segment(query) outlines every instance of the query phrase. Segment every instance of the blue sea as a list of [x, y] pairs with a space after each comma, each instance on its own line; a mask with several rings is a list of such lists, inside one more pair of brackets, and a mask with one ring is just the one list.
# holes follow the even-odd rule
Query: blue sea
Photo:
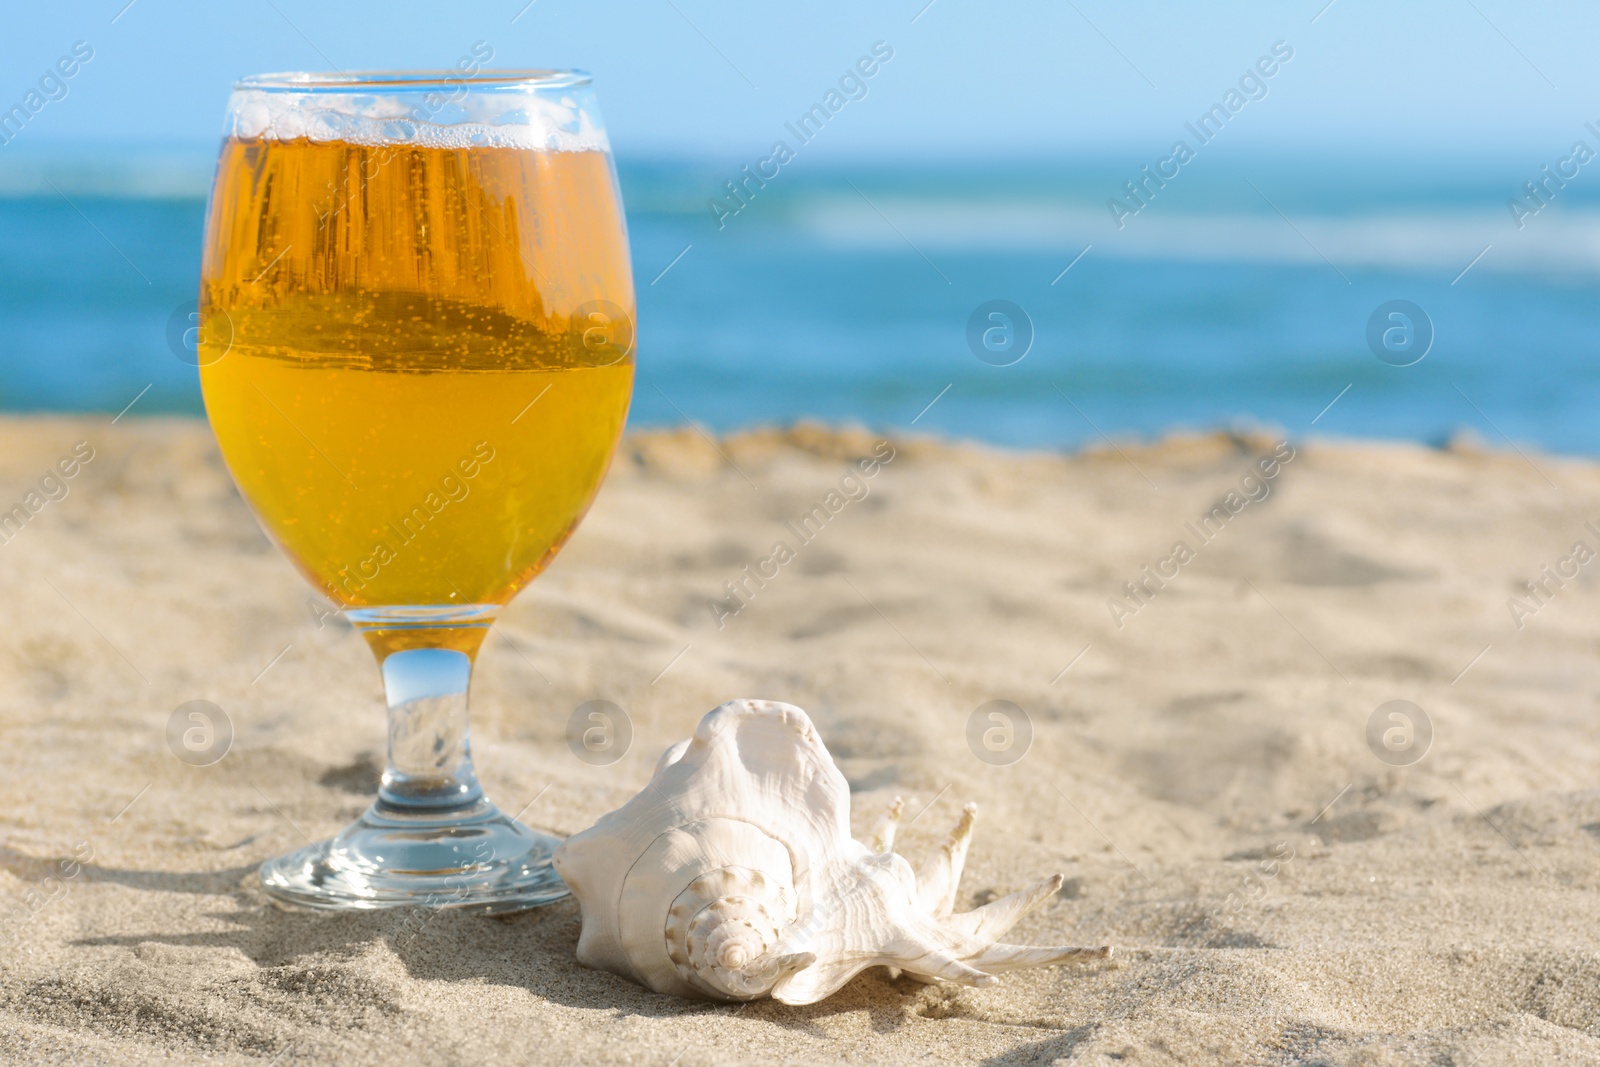
[[[1280, 427], [1289, 432], [1441, 442], [1466, 429], [1503, 448], [1511, 442], [1563, 453], [1600, 455], [1600, 196], [1576, 181], [1536, 202], [1522, 188], [1540, 159], [1361, 161], [1199, 159], [1139, 204], [1123, 188], [1146, 160], [1131, 153], [1072, 160], [924, 160], [848, 165], [796, 160], [740, 203], [725, 188], [743, 161], [619, 161], [639, 295], [639, 376], [631, 422], [637, 428], [693, 421], [717, 430], [810, 418], [979, 439], [1007, 446], [1068, 447], [1184, 429]], [[172, 311], [195, 298], [209, 151], [125, 151], [47, 150], [0, 157], [0, 410], [200, 414], [197, 373], [168, 347]], [[1117, 225], [1107, 204], [1115, 196], [1131, 212]], [[1513, 217], [1511, 197], [1538, 211]]]

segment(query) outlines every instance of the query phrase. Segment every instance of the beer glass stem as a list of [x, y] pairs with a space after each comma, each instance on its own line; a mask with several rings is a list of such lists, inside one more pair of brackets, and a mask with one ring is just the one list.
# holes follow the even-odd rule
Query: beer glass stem
[[260, 873], [264, 889], [280, 901], [313, 907], [362, 908], [404, 905], [463, 907], [490, 912], [513, 911], [558, 899], [567, 893], [550, 861], [558, 839], [529, 829], [504, 813], [485, 795], [472, 766], [468, 728], [468, 692], [474, 659], [499, 607], [490, 603], [442, 606], [351, 608], [346, 614], [373, 650], [380, 665], [388, 706], [388, 747], [378, 797], [361, 817], [333, 837], [264, 862]]
[[381, 663], [388, 708], [388, 753], [379, 793], [380, 805], [391, 809], [454, 809], [478, 804], [484, 797], [471, 761], [468, 720], [468, 691], [472, 666], [471, 656], [457, 649], [424, 647], [391, 652]]

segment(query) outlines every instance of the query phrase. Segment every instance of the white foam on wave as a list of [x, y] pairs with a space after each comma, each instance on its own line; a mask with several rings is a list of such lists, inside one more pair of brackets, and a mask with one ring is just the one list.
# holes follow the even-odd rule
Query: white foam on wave
[[501, 88], [491, 93], [464, 92], [448, 86], [434, 93], [346, 92], [236, 89], [230, 98], [227, 134], [239, 140], [292, 140], [304, 138], [314, 142], [342, 142], [373, 146], [408, 146], [455, 149], [478, 147], [511, 148], [542, 151], [609, 151], [607, 135], [593, 108], [592, 98], [577, 90], [566, 90], [556, 97], [535, 91]]
[[1473, 261], [1475, 271], [1600, 275], [1600, 212], [1590, 208], [1554, 209], [1517, 230], [1505, 209], [1491, 206], [1337, 215], [1296, 215], [1292, 224], [1271, 213], [1194, 213], [1149, 209], [1116, 230], [1105, 210], [1084, 203], [950, 200], [881, 196], [871, 206], [846, 196], [802, 199], [787, 216], [799, 229], [837, 247], [905, 249], [907, 240], [920, 250], [1058, 251], [1065, 261], [1091, 243], [1092, 256], [1141, 261], [1271, 263], [1440, 271], [1447, 280]]

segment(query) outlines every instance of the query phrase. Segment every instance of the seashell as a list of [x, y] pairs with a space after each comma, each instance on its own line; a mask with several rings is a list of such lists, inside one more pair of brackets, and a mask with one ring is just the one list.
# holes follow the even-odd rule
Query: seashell
[[938, 852], [918, 872], [892, 848], [903, 803], [897, 799], [863, 845], [849, 831], [849, 788], [804, 711], [790, 704], [735, 699], [706, 714], [691, 737], [664, 752], [643, 792], [559, 846], [553, 862], [582, 908], [579, 962], [621, 975], [660, 993], [740, 1002], [765, 996], [796, 1005], [826, 998], [867, 967], [883, 965], [924, 980], [988, 987], [999, 972], [1108, 957], [1110, 948], [1021, 947], [996, 940], [1014, 923], [1061, 888], [1060, 874], [967, 913], [952, 913], [977, 807], [969, 803]]

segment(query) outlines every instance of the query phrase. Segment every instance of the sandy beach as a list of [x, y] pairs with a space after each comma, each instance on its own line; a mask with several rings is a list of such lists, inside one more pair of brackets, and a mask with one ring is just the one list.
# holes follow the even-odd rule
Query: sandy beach
[[[508, 918], [413, 912], [310, 916], [270, 906], [254, 884], [260, 860], [334, 831], [361, 811], [374, 790], [384, 729], [378, 671], [350, 626], [315, 609], [310, 589], [257, 529], [200, 421], [96, 417], [0, 419], [0, 513], [21, 504], [28, 521], [0, 534], [0, 665], [0, 1060], [38, 1064], [257, 1063], [967, 1063], [1574, 1064], [1600, 1061], [1599, 615], [1594, 610], [1600, 465], [1534, 453], [1215, 434], [1053, 455], [807, 426], [707, 439], [692, 429], [629, 436], [594, 509], [560, 558], [503, 616], [481, 655], [473, 693], [475, 756], [490, 795], [534, 826], [574, 833], [639, 790], [660, 752], [724, 699], [761, 696], [805, 707], [852, 785], [858, 837], [897, 794], [910, 801], [899, 849], [915, 860], [938, 842], [966, 800], [982, 807], [959, 906], [970, 907], [1059, 870], [1066, 887], [1012, 934], [1019, 942], [1116, 946], [1114, 962], [1011, 975], [995, 990], [926, 985], [869, 971], [820, 1005], [705, 1005], [653, 994], [574, 960], [580, 914], [572, 901]], [[568, 751], [566, 717], [589, 699], [614, 700], [631, 717], [633, 744], [617, 762], [594, 766]], [[181, 763], [166, 741], [173, 709], [197, 698], [222, 707], [235, 736], [212, 766]], [[1031, 742], [999, 754], [967, 741], [973, 711], [996, 699], [1016, 704]], [[1400, 726], [1431, 739], [1424, 754], [1381, 741]], [[1404, 723], [1373, 712], [1398, 699], [1423, 710]], [[843, 482], [860, 456], [883, 460], [872, 478]]]

